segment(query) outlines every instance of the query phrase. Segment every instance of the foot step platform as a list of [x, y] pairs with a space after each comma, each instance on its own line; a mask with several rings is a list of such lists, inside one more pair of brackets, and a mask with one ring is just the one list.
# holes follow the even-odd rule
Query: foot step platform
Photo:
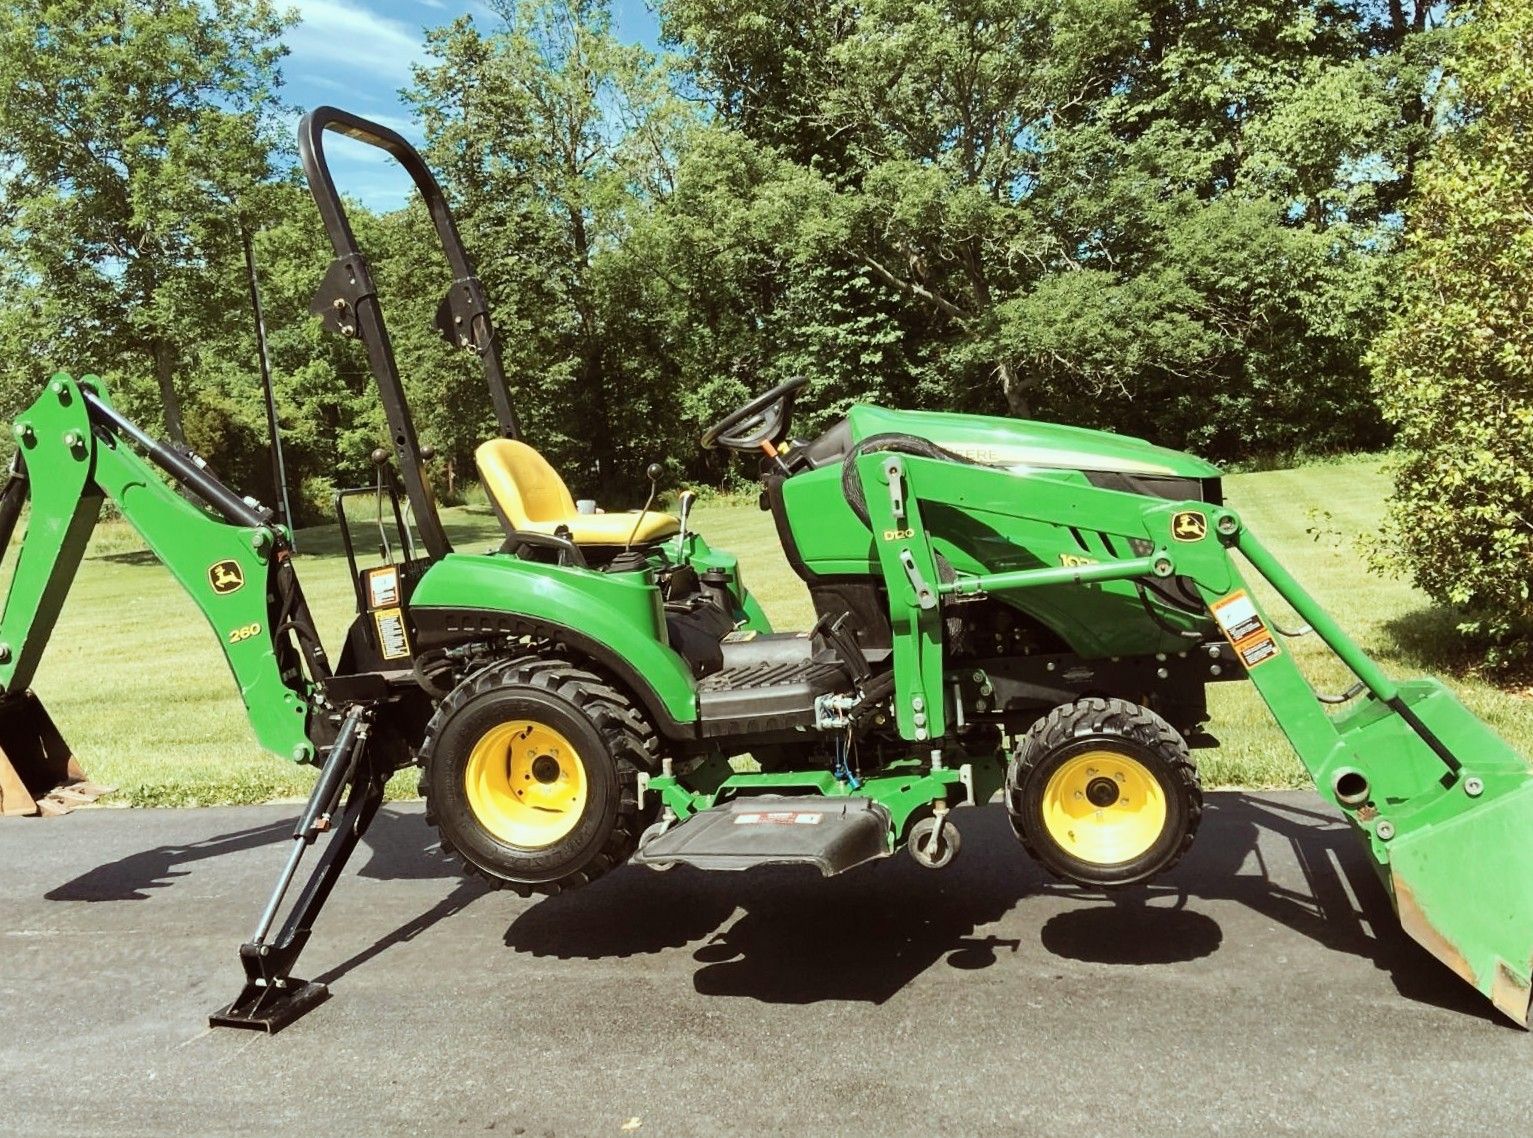
[[633, 858], [634, 863], [664, 869], [681, 863], [708, 870], [740, 870], [767, 864], [811, 864], [827, 877], [890, 854], [888, 836], [892, 818], [883, 806], [861, 797], [792, 796], [764, 795], [736, 799], [695, 815], [643, 845]]

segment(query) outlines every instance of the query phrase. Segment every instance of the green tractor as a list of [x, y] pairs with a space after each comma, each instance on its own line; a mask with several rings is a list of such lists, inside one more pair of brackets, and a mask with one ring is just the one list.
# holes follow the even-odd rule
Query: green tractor
[[[1140, 884], [1172, 867], [1194, 841], [1203, 805], [1192, 750], [1217, 744], [1206, 728], [1209, 683], [1252, 681], [1314, 779], [1366, 846], [1408, 932], [1519, 1023], [1527, 1023], [1533, 931], [1533, 785], [1528, 764], [1433, 680], [1395, 683], [1378, 671], [1223, 502], [1217, 468], [1136, 439], [1042, 423], [859, 406], [811, 440], [792, 433], [799, 378], [759, 395], [708, 430], [701, 441], [759, 462], [762, 502], [818, 616], [809, 630], [775, 631], [746, 587], [737, 560], [690, 527], [690, 494], [669, 512], [583, 512], [556, 471], [522, 438], [484, 297], [438, 184], [398, 134], [333, 108], [317, 108], [300, 126], [300, 156], [336, 254], [313, 307], [328, 328], [365, 344], [392, 438], [380, 461], [379, 492], [391, 505], [397, 555], [362, 564], [343, 507], [337, 503], [356, 596], [356, 619], [334, 664], [320, 642], [293, 567], [291, 535], [264, 506], [223, 486], [196, 456], [155, 441], [118, 413], [98, 379], [56, 376], [14, 426], [18, 449], [0, 504], [0, 542], [7, 545], [27, 500], [31, 509], [0, 626], [0, 806], [9, 814], [61, 808], [95, 793], [28, 687], [103, 502], [110, 497], [201, 607], [223, 646], [261, 745], [321, 771], [273, 893], [241, 953], [247, 984], [213, 1023], [276, 1030], [325, 997], [324, 987], [291, 976], [318, 913], [397, 769], [417, 765], [429, 822], [465, 870], [524, 895], [574, 889], [625, 863], [732, 871], [770, 863], [806, 864], [832, 875], [903, 851], [935, 871], [960, 854], [957, 808], [1002, 799], [1023, 849], [1059, 878], [1095, 889]], [[455, 551], [440, 523], [371, 276], [325, 162], [322, 140], [332, 129], [388, 151], [405, 167], [425, 199], [455, 280], [437, 315], [441, 333], [482, 360], [499, 429], [475, 456], [505, 538], [490, 552]], [[1236, 562], [1273, 589], [1357, 677], [1340, 697], [1314, 693]], [[277, 925], [305, 851], [327, 832], [318, 863]]]

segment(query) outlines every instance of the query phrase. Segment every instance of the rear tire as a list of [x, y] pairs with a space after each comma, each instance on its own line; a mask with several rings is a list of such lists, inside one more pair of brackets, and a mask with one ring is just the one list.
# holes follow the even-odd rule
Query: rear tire
[[1171, 868], [1192, 845], [1203, 809], [1199, 780], [1182, 736], [1155, 712], [1120, 699], [1090, 697], [1056, 708], [1026, 732], [1018, 744], [1007, 773], [1006, 799], [1013, 829], [1030, 855], [1054, 875], [1088, 886], [1111, 887], [1140, 883]]
[[467, 871], [522, 894], [554, 893], [583, 885], [630, 858], [643, 823], [637, 801], [637, 774], [655, 767], [655, 734], [622, 693], [596, 675], [558, 657], [524, 657], [489, 666], [464, 680], [439, 706], [426, 731], [419, 755], [427, 822], [438, 831], [444, 852], [460, 858]]

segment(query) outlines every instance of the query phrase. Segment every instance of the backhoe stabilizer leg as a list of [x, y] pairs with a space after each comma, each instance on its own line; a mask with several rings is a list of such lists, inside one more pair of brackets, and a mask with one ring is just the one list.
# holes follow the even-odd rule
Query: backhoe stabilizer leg
[[[247, 981], [236, 1000], [208, 1017], [210, 1026], [238, 1027], [275, 1033], [329, 998], [325, 984], [293, 978], [291, 971], [311, 935], [313, 925], [351, 855], [380, 807], [389, 773], [368, 760], [369, 708], [355, 704], [348, 712], [295, 829], [292, 849], [252, 936], [238, 951]], [[331, 833], [318, 862], [275, 937], [270, 931], [307, 848], [327, 831]], [[344, 793], [346, 802], [337, 817], [336, 810]]]

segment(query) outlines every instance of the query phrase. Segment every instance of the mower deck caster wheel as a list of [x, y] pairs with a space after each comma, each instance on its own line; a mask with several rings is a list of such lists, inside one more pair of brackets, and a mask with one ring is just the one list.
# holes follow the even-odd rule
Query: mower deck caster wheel
[[925, 868], [936, 870], [944, 868], [954, 860], [961, 846], [960, 836], [956, 828], [945, 816], [922, 819], [911, 828], [907, 842], [907, 846], [912, 857], [917, 863]]

